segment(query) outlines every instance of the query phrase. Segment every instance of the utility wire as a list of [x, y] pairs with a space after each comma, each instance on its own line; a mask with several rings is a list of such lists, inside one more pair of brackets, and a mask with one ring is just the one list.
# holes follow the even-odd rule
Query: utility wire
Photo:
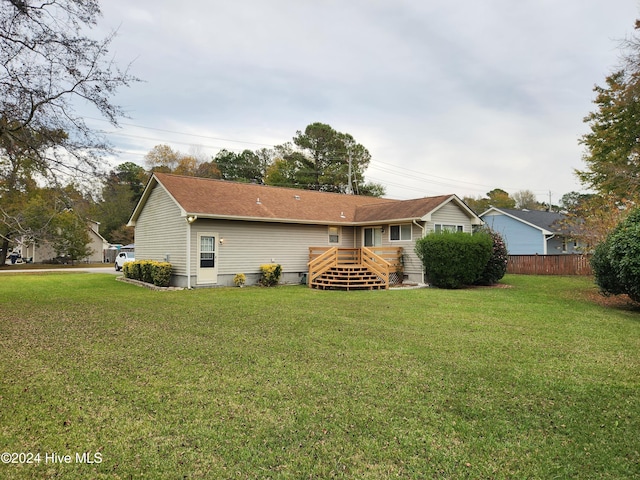
[[[368, 169], [378, 170], [383, 173], [425, 182], [430, 184], [454, 188], [463, 188], [481, 192], [488, 188], [504, 188], [515, 191], [519, 188], [499, 187], [440, 176], [396, 165], [376, 159], [369, 162]], [[119, 123], [121, 125], [154, 131], [196, 138], [273, 148], [277, 145], [250, 141], [231, 139], [187, 133], [130, 123]], [[189, 142], [163, 138], [159, 138], [130, 134], [118, 131], [101, 131], [102, 134], [158, 142], [200, 147], [217, 150], [223, 149], [234, 152], [240, 152], [248, 149], [223, 147], [218, 145], [196, 144]], [[380, 180], [366, 174], [367, 178], [379, 183], [416, 191], [423, 192], [424, 189], [410, 186], [406, 184], [392, 183], [388, 179]], [[120, 153], [144, 157], [145, 154], [121, 150], [115, 150]], [[347, 162], [346, 157], [332, 157], [328, 160]], [[91, 120], [107, 122], [107, 120], [93, 117], [84, 117]], [[548, 193], [548, 190], [534, 190], [534, 193]]]
[[[210, 136], [187, 133], [170, 130], [151, 127], [128, 123], [119, 122], [119, 125], [129, 126], [149, 130], [180, 135], [213, 140], [254, 145], [269, 147], [274, 147], [274, 145], [257, 142], [228, 139]], [[91, 117], [84, 117], [91, 120], [101, 121], [109, 123], [108, 120]], [[103, 132], [116, 135], [119, 132]], [[180, 142], [171, 142], [175, 144]], [[139, 138], [145, 138], [144, 136]], [[132, 136], [134, 138], [138, 137]]]

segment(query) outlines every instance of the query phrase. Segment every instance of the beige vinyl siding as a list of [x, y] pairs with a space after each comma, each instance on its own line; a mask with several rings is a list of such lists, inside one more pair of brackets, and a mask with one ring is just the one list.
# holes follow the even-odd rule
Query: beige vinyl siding
[[[237, 273], [256, 274], [260, 273], [260, 265], [274, 262], [281, 265], [285, 273], [300, 273], [308, 271], [309, 247], [316, 246], [329, 246], [327, 225], [304, 225], [280, 223], [222, 220], [198, 219], [192, 226], [192, 239], [196, 239], [198, 233], [218, 233], [217, 256], [218, 276], [233, 275]], [[353, 245], [353, 227], [342, 227], [341, 232], [340, 246], [349, 247]], [[195, 272], [197, 257], [197, 242], [192, 241], [191, 253], [192, 263], [192, 272]], [[220, 283], [227, 283], [223, 279]]]
[[187, 222], [181, 215], [181, 210], [161, 185], [157, 185], [151, 193], [147, 202], [136, 222], [135, 231], [135, 260], [148, 260], [165, 261], [167, 254], [175, 275], [186, 275], [186, 234]]
[[[410, 281], [421, 282], [423, 267], [421, 262], [415, 253], [415, 243], [423, 234], [423, 230], [418, 226], [411, 222], [403, 221], [405, 222], [396, 222], [363, 226], [359, 226], [355, 228], [356, 238], [355, 246], [360, 247], [364, 246], [364, 228], [384, 228], [384, 232], [382, 235], [382, 246], [387, 247], [403, 247], [404, 274], [407, 275]], [[412, 236], [411, 241], [390, 241], [390, 225], [408, 224], [409, 222], [412, 226]]]
[[423, 234], [423, 230], [418, 226], [412, 223], [412, 238], [411, 242], [390, 242], [394, 245], [403, 246], [404, 262], [404, 274], [407, 275], [410, 281], [422, 282], [423, 273], [423, 267], [422, 263], [415, 253], [415, 243]]
[[423, 267], [421, 262], [415, 253], [415, 243], [423, 234], [422, 229], [412, 223], [411, 241], [390, 241], [390, 226], [410, 222], [400, 222], [398, 223], [392, 223], [384, 226], [385, 232], [383, 235], [383, 246], [402, 247], [403, 249], [403, 256], [404, 268], [403, 273], [409, 277], [407, 278], [411, 281], [421, 282]]
[[459, 208], [455, 203], [449, 202], [432, 214], [431, 221], [427, 223], [427, 228], [429, 233], [434, 231], [434, 224], [455, 225], [463, 225], [463, 231], [467, 233], [472, 233], [472, 228], [471, 221], [464, 211]]

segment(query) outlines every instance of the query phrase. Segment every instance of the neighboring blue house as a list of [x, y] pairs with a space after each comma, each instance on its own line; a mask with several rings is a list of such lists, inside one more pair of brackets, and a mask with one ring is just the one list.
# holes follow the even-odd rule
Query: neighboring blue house
[[565, 214], [544, 211], [508, 209], [491, 207], [486, 211], [479, 215], [488, 227], [501, 235], [505, 241], [509, 255], [539, 254], [543, 255], [580, 253], [580, 244], [571, 237], [571, 233], [564, 222], [567, 218]]

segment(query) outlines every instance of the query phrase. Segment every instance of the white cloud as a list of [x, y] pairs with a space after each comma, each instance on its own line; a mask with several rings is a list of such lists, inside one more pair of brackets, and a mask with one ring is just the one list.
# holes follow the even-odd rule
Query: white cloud
[[[578, 188], [572, 169], [580, 166], [581, 149], [577, 141], [586, 128], [581, 119], [592, 109], [592, 87], [616, 67], [618, 41], [630, 33], [639, 10], [632, 0], [541, 0], [433, 1], [409, 0], [295, 1], [195, 1], [191, 2], [110, 0], [102, 5], [105, 15], [103, 27], [120, 27], [115, 46], [120, 62], [135, 59], [132, 71], [146, 81], [120, 93], [117, 99], [130, 113], [132, 124], [166, 130], [162, 132], [131, 127], [122, 128], [131, 137], [113, 136], [112, 140], [127, 150], [148, 150], [160, 139], [186, 152], [191, 141], [214, 154], [217, 147], [258, 149], [255, 144], [278, 144], [290, 141], [296, 131], [317, 120], [349, 133], [368, 148], [374, 157], [368, 177], [386, 184], [389, 197], [404, 198], [440, 193], [479, 195], [493, 188], [534, 190], [544, 199], [550, 189], [556, 197]], [[178, 135], [193, 132], [209, 139]], [[121, 161], [141, 159], [123, 154]], [[220, 141], [226, 138], [246, 143]]]

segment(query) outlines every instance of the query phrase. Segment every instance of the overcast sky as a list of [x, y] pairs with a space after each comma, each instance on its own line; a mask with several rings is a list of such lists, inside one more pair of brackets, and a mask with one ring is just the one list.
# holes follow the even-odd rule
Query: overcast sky
[[[121, 66], [132, 60], [132, 73], [145, 81], [120, 91], [115, 99], [130, 115], [109, 138], [120, 153], [115, 162], [133, 161], [143, 165], [145, 153], [161, 142], [185, 153], [199, 152], [211, 157], [221, 148], [239, 151], [283, 144], [312, 122], [322, 122], [351, 135], [371, 152], [372, 160], [365, 178], [386, 186], [386, 197], [404, 199], [443, 194], [482, 196], [495, 187], [512, 193], [526, 189], [534, 191], [540, 200], [557, 202], [564, 193], [581, 189], [572, 170], [583, 167], [578, 139], [588, 130], [582, 119], [593, 109], [593, 88], [620, 65], [620, 41], [630, 35], [640, 12], [637, 0], [242, 0], [234, 1], [104, 0], [101, 28], [120, 30], [111, 51]], [[97, 127], [114, 132], [107, 123], [95, 122]]]

